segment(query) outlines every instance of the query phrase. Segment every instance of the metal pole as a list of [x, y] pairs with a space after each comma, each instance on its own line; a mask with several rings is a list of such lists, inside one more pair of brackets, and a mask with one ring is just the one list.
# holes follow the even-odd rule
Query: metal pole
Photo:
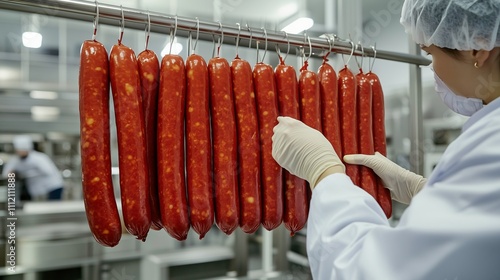
[[[49, 16], [88, 21], [92, 21], [96, 12], [95, 1], [65, 0], [1, 0], [0, 9], [12, 10], [31, 13], [43, 14]], [[261, 28], [252, 28], [252, 32], [243, 29], [239, 31], [236, 24], [229, 26], [222, 23], [222, 28], [224, 32], [225, 44], [234, 44], [236, 36], [240, 33], [241, 46], [248, 45], [248, 39], [253, 35], [252, 46], [258, 41], [262, 41], [266, 38]], [[308, 44], [304, 40], [304, 35], [289, 34], [287, 40], [284, 33], [268, 30], [267, 39], [270, 44], [278, 44], [282, 52], [286, 52], [288, 41], [291, 46], [297, 47], [304, 46], [308, 49]], [[431, 61], [421, 56], [377, 50], [377, 58], [420, 65], [428, 65]], [[144, 30], [147, 20], [148, 13], [142, 10], [123, 7], [123, 12], [126, 23], [126, 28]], [[151, 32], [168, 33], [175, 23], [175, 16], [150, 11], [151, 27]], [[118, 26], [122, 10], [119, 6], [106, 4], [99, 4], [99, 23]], [[212, 36], [220, 34], [221, 29], [219, 23], [215, 22], [199, 21], [200, 40], [212, 41]], [[197, 20], [193, 18], [177, 17], [177, 35], [187, 37], [189, 31], [197, 31]], [[326, 38], [310, 38], [314, 56], [322, 56], [329, 48]], [[351, 45], [348, 41], [336, 40], [333, 51], [337, 53], [351, 54]], [[373, 57], [374, 53], [370, 47], [364, 47], [364, 55]], [[353, 55], [362, 56], [361, 51], [357, 50]]]
[[[410, 65], [410, 86], [409, 90], [410, 132], [411, 145], [410, 160], [411, 170], [418, 174], [423, 174], [424, 156], [424, 149], [423, 122], [422, 99], [422, 85], [421, 68], [417, 65]], [[414, 43], [410, 37], [410, 53], [414, 55], [420, 55], [420, 47]]]

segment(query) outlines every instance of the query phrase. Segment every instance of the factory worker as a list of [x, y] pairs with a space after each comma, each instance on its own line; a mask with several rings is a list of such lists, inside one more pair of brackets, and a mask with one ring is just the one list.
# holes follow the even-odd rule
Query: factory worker
[[373, 169], [391, 191], [393, 199], [409, 204], [396, 227], [391, 227], [378, 203], [366, 192], [353, 184], [349, 177], [345, 175], [345, 167], [330, 144], [321, 133], [294, 119], [281, 117], [273, 135], [273, 155], [277, 162], [292, 173], [307, 180], [313, 190], [307, 229], [307, 249], [310, 266], [314, 279], [435, 279], [444, 280], [481, 279], [500, 279], [500, 97], [500, 0], [406, 0], [403, 6], [401, 21], [406, 30], [422, 48], [432, 56], [437, 93], [450, 108], [456, 112], [470, 117], [464, 125], [461, 134], [447, 149], [432, 174], [427, 180], [398, 166], [381, 155], [347, 155], [343, 158], [347, 163], [364, 165]]
[[2, 174], [4, 178], [10, 173], [14, 172], [19, 179], [24, 179], [29, 193], [32, 199], [37, 200], [47, 199], [50, 200], [60, 200], [62, 195], [63, 185], [63, 180], [61, 174], [53, 162], [46, 154], [33, 150], [33, 143], [31, 137], [24, 135], [18, 135], [13, 140], [14, 148], [17, 155], [7, 162], [3, 169]]

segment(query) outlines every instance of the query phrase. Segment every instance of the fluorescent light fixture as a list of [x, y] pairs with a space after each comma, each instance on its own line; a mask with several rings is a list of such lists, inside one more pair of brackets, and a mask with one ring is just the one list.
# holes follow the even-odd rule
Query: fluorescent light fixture
[[51, 91], [41, 91], [35, 90], [30, 92], [30, 97], [34, 99], [42, 99], [53, 100], [58, 98], [58, 96], [57, 92]]
[[305, 17], [301, 17], [292, 22], [286, 26], [281, 30], [290, 34], [298, 34], [303, 31], [307, 30], [313, 26], [314, 22], [312, 18]]
[[42, 36], [40, 33], [36, 32], [24, 32], [22, 35], [22, 41], [24, 46], [30, 48], [40, 48], [42, 44]]
[[170, 48], [171, 48], [171, 54], [178, 54], [182, 51], [183, 47], [182, 44], [178, 43], [177, 38], [176, 36], [173, 41], [172, 48], [171, 47], [171, 43], [169, 41], [161, 52], [161, 55], [162, 57], [170, 53]]
[[52, 121], [58, 119], [58, 118], [60, 114], [60, 109], [56, 107], [44, 106], [32, 106], [31, 109], [31, 115], [33, 120], [36, 121]]

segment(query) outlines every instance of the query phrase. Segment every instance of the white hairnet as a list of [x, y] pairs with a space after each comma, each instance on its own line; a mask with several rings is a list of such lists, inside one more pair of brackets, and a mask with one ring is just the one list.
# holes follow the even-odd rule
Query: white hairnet
[[22, 151], [31, 151], [33, 148], [33, 143], [31, 137], [27, 135], [21, 135], [14, 137], [13, 142], [13, 143], [15, 150]]
[[407, 33], [410, 33], [416, 43], [428, 46], [432, 44], [440, 47], [461, 50], [490, 50], [496, 47], [500, 46], [500, 0], [405, 0], [402, 11], [401, 22], [405, 28]]

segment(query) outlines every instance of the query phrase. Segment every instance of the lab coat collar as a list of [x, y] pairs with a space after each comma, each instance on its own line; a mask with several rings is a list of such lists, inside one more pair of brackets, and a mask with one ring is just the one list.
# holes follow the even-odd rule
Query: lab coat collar
[[471, 116], [465, 123], [462, 128], [462, 133], [464, 132], [481, 119], [488, 114], [492, 112], [497, 109], [500, 109], [500, 98], [498, 98], [494, 100], [489, 104], [485, 106], [480, 110]]

